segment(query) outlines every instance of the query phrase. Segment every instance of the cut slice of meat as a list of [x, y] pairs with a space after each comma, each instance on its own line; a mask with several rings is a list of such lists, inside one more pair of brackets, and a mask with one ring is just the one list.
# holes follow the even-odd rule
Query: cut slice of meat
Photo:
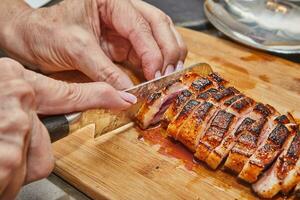
[[150, 125], [157, 123], [161, 118], [164, 112], [172, 102], [173, 99], [182, 91], [188, 89], [193, 82], [193, 81], [199, 77], [199, 75], [194, 73], [188, 73], [184, 75], [184, 76], [177, 80], [175, 80], [166, 87], [157, 92], [156, 92], [152, 94], [148, 97], [146, 102], [142, 105], [136, 116], [137, 122], [142, 129], [146, 128]]
[[174, 137], [172, 138], [177, 139], [177, 135], [181, 127], [183, 126], [184, 122], [192, 116], [192, 114], [196, 108], [200, 105], [200, 101], [194, 100], [189, 100], [187, 103], [173, 121], [168, 125], [167, 132], [168, 135]]
[[[299, 159], [300, 153], [300, 132], [297, 133], [296, 130], [291, 130], [291, 133], [283, 146], [283, 151], [280, 155], [276, 161], [269, 170], [265, 172], [262, 176], [256, 183], [252, 185], [253, 190], [261, 197], [266, 198], [271, 198], [277, 194], [282, 188], [286, 192], [290, 191], [299, 181], [300, 179], [292, 175], [288, 177], [289, 174], [293, 174], [293, 170], [296, 169], [296, 164]], [[288, 184], [289, 186], [285, 187], [283, 183], [285, 179], [289, 179]]]
[[184, 90], [177, 96], [175, 102], [174, 100], [164, 114], [161, 121], [161, 126], [166, 129], [167, 128], [169, 124], [180, 110], [182, 109], [186, 102], [192, 98], [193, 94], [189, 89], [185, 90]]
[[[293, 141], [290, 147], [284, 160], [285, 161], [282, 165], [282, 167], [280, 173], [283, 174], [287, 174], [284, 180], [282, 183], [282, 192], [287, 194], [289, 192], [299, 183], [300, 183], [300, 138], [300, 132], [299, 128], [298, 128], [296, 136]], [[287, 173], [288, 169], [292, 169], [291, 170]]]
[[212, 150], [220, 144], [224, 136], [229, 129], [234, 123], [236, 119], [235, 115], [225, 111], [224, 109], [217, 111], [216, 115], [212, 118], [211, 122], [206, 130], [204, 134], [200, 139], [199, 143], [196, 150], [195, 157], [204, 162]]
[[176, 116], [182, 109], [186, 102], [191, 99], [195, 99], [200, 93], [203, 93], [213, 91], [217, 91], [218, 88], [223, 87], [227, 83], [216, 74], [215, 73], [206, 78], [202, 77], [199, 78], [193, 82], [188, 90], [190, 92], [187, 92], [183, 91], [169, 107], [164, 114], [163, 118], [162, 116], [161, 124], [163, 128], [167, 128], [169, 124]]
[[177, 136], [177, 140], [178, 140], [191, 150], [193, 152], [195, 151], [196, 145], [197, 143], [198, 145], [199, 138], [203, 132], [203, 130], [208, 122], [212, 116], [216, 111], [217, 108], [211, 103], [205, 101], [196, 109], [192, 116], [188, 121], [188, 122], [183, 125], [180, 129]]
[[245, 126], [240, 126], [236, 133], [239, 135], [235, 144], [231, 150], [228, 156], [224, 165], [226, 168], [235, 173], [240, 173], [246, 162], [255, 151], [257, 148], [258, 143], [258, 139], [261, 135], [266, 134], [272, 128], [268, 126], [268, 120], [273, 121], [275, 109], [268, 105], [264, 105], [261, 103], [257, 103], [253, 111], [254, 116], [247, 121], [248, 118], [245, 119]]
[[236, 116], [236, 123], [231, 126], [230, 127], [222, 141], [209, 155], [206, 160], [206, 162], [212, 169], [216, 169], [220, 164], [227, 156], [232, 147], [234, 146], [236, 139], [241, 131], [254, 122], [254, 120], [252, 120], [257, 118], [257, 113], [253, 112], [255, 107], [254, 100], [250, 99], [252, 98], [245, 97], [231, 105], [232, 106], [228, 107], [226, 111], [231, 113]]
[[188, 100], [196, 98], [194, 97], [201, 92], [213, 87], [217, 88], [219, 87], [218, 83], [213, 81], [208, 78], [206, 78], [200, 77], [193, 82], [188, 90], [186, 90], [182, 91], [180, 95], [177, 96], [176, 100], [172, 102], [172, 103], [166, 111], [163, 116], [161, 122], [163, 128], [167, 128], [169, 124], [181, 110]]
[[274, 121], [276, 122], [273, 127], [275, 126], [275, 128], [267, 134], [266, 138], [263, 139], [262, 142], [258, 141], [260, 145], [244, 166], [238, 177], [243, 180], [250, 183], [257, 181], [258, 177], [263, 170], [268, 166], [275, 160], [282, 149], [282, 146], [290, 132], [286, 126], [275, 119]]
[[199, 94], [197, 98], [198, 102], [199, 101], [203, 103], [193, 112], [192, 116], [185, 121], [184, 125], [181, 126], [177, 133], [177, 139], [190, 149], [191, 151], [195, 152], [197, 146], [206, 126], [211, 123], [211, 118], [213, 118], [221, 108], [226, 107], [226, 105], [223, 105], [224, 102], [230, 100], [233, 102], [232, 98], [239, 99], [232, 95], [241, 96], [237, 90], [231, 87], [229, 88], [224, 88], [217, 90], [214, 88], [212, 88]]

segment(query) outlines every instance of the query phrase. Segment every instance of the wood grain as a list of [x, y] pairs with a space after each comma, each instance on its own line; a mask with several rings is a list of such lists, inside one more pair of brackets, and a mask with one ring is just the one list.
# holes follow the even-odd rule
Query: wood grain
[[[213, 171], [201, 165], [197, 173], [185, 169], [179, 160], [162, 155], [157, 152], [158, 146], [150, 146], [138, 139], [138, 133], [132, 128], [107, 140], [94, 141], [92, 134], [95, 129], [95, 125], [88, 125], [65, 138], [53, 144], [53, 148], [56, 161], [55, 173], [65, 179], [92, 198], [99, 199], [256, 199], [249, 187], [239, 183], [234, 177], [219, 170]], [[281, 112], [291, 111], [296, 118], [300, 118], [300, 65], [241, 46], [234, 43], [182, 28], [178, 28], [188, 46], [189, 52], [186, 65], [198, 62], [206, 62], [212, 66], [214, 70], [218, 72], [240, 90], [259, 101], [273, 105]], [[59, 77], [70, 80], [67, 76]], [[102, 123], [99, 118], [97, 123]]]

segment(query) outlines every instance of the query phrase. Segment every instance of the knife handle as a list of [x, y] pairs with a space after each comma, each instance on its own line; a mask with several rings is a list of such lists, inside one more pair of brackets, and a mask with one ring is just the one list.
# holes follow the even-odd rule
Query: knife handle
[[65, 115], [55, 115], [57, 116], [53, 116], [42, 118], [41, 121], [49, 132], [50, 138], [52, 143], [68, 135], [69, 133], [69, 122]]

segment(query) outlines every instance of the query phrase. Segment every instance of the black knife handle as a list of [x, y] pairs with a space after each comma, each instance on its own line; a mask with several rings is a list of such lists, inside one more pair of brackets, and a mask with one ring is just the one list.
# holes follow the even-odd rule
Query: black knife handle
[[41, 121], [47, 129], [49, 133], [51, 141], [52, 142], [54, 142], [68, 135], [69, 133], [69, 123], [65, 115], [55, 115], [57, 116], [53, 116], [42, 118]]

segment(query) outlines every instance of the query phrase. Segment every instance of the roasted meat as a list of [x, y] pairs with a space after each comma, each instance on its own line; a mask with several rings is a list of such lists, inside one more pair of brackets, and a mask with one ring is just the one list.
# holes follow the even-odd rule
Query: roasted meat
[[280, 191], [287, 193], [296, 185], [299, 181], [300, 176], [297, 171], [297, 161], [299, 165], [300, 147], [300, 132], [297, 133], [295, 129], [292, 128], [291, 133], [285, 143], [282, 152], [276, 161], [269, 170], [267, 170], [257, 182], [253, 186], [253, 190], [260, 196], [264, 198], [270, 198], [277, 194]]
[[216, 169], [220, 164], [223, 160], [225, 158], [226, 158], [229, 152], [234, 145], [237, 137], [238, 137], [240, 132], [246, 128], [253, 122], [253, 118], [255, 118], [255, 112], [253, 112], [254, 108], [254, 102], [251, 98], [245, 97], [229, 106], [227, 109], [227, 111], [235, 116], [235, 123], [233, 122], [220, 144], [210, 153], [206, 160], [206, 162], [211, 168]]
[[275, 160], [282, 149], [282, 146], [290, 132], [287, 127], [283, 124], [279, 122], [275, 121], [276, 122], [274, 125], [272, 130], [267, 133], [264, 139], [260, 142], [258, 147], [254, 153], [248, 160], [239, 174], [238, 177], [250, 183], [257, 181], [258, 177], [263, 170], [267, 167]]
[[217, 75], [215, 74], [211, 74], [208, 78], [201, 77], [197, 79], [193, 82], [188, 90], [184, 90], [180, 95], [178, 95], [176, 99], [165, 112], [163, 117], [161, 121], [162, 126], [166, 128], [169, 124], [175, 117], [183, 107], [190, 99], [194, 99], [201, 93], [206, 93], [216, 89], [216, 92], [218, 88], [223, 87], [226, 82]]
[[172, 130], [176, 130], [176, 137], [174, 138], [185, 144], [190, 150], [195, 151], [203, 132], [201, 129], [205, 126], [201, 126], [207, 124], [209, 119], [215, 114], [218, 109], [217, 102], [224, 101], [234, 95], [237, 91], [232, 88], [219, 89], [223, 92], [219, 92], [216, 88], [210, 88], [210, 89], [201, 93], [197, 96], [195, 101], [199, 102], [199, 105], [192, 110], [190, 116], [186, 118], [181, 123], [179, 116], [172, 121], [168, 127], [167, 132], [168, 134], [173, 135]]
[[231, 150], [227, 159], [226, 158], [225, 167], [235, 173], [240, 173], [246, 162], [255, 151], [257, 149], [259, 137], [264, 138], [264, 134], [267, 134], [270, 129], [271, 129], [269, 121], [273, 120], [275, 113], [275, 109], [268, 105], [264, 105], [261, 103], [257, 103], [251, 114], [247, 117], [244, 120], [236, 132], [237, 137], [236, 142]]
[[177, 80], [175, 80], [166, 87], [161, 90], [150, 95], [147, 100], [142, 106], [138, 112], [136, 116], [137, 122], [142, 129], [144, 129], [160, 121], [161, 117], [172, 102], [173, 99], [182, 91], [188, 89], [195, 79], [199, 77], [200, 76], [195, 73], [187, 73]]
[[169, 86], [151, 95], [138, 112], [137, 119], [141, 128], [146, 128], [150, 125], [160, 122], [162, 127], [166, 129], [167, 135], [172, 138], [179, 141], [194, 153], [195, 158], [206, 163], [210, 168], [215, 169], [224, 161], [225, 168], [235, 173], [240, 179], [253, 184], [253, 190], [260, 196], [266, 198], [271, 198], [279, 192], [286, 193], [290, 192], [300, 181], [300, 133], [299, 128], [293, 120], [288, 116], [280, 114], [276, 109], [269, 105], [257, 102], [243, 94], [233, 87], [228, 86], [228, 82], [215, 73], [213, 73], [206, 77], [186, 75], [170, 84]]

